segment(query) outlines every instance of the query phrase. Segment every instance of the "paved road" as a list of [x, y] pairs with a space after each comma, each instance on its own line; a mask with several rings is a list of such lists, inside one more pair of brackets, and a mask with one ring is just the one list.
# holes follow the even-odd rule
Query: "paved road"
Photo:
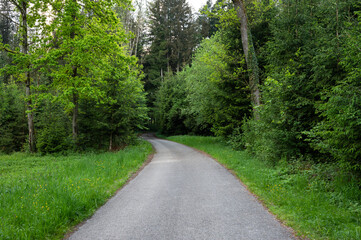
[[214, 160], [186, 146], [169, 141], [149, 138], [157, 152], [152, 161], [141, 171], [139, 175], [95, 213], [95, 215], [76, 231], [69, 239], [74, 240], [79, 239], [83, 240], [100, 239], [112, 240], [135, 239], [149, 240], [162, 239], [166, 240], [179, 239], [189, 240], [194, 239], [210, 239], [214, 240], [223, 239], [251, 240], [255, 239], [266, 240], [294, 239], [291, 233], [278, 222], [247, 191], [236, 178]]

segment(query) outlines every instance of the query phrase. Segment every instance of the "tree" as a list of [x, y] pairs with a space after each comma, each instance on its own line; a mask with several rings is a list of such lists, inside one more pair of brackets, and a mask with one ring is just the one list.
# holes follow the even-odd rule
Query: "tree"
[[215, 6], [217, 6], [216, 2], [213, 6], [211, 0], [207, 0], [206, 4], [201, 8], [198, 16], [196, 22], [198, 26], [199, 42], [205, 38], [209, 38], [214, 34], [216, 33], [218, 29], [216, 25], [219, 24], [218, 18], [210, 16], [206, 13], [208, 12], [212, 12], [213, 14], [216, 10]]
[[169, 29], [167, 25], [162, 1], [158, 0], [150, 3], [149, 12], [149, 20], [150, 30], [148, 37], [148, 41], [150, 45], [147, 55], [145, 56], [144, 71], [146, 74], [146, 78], [145, 89], [148, 94], [148, 105], [151, 107], [155, 99], [155, 92], [159, 87], [160, 83], [163, 79], [165, 72], [167, 72], [167, 62], [168, 64], [167, 56], [168, 52], [167, 47], [167, 41], [166, 41]]
[[[15, 39], [16, 29], [15, 16], [13, 8], [8, 0], [1, 0], [0, 3], [0, 35], [2, 39], [2, 43], [4, 44], [8, 44], [14, 46], [11, 48], [15, 49], [13, 48], [18, 45], [17, 41]], [[11, 57], [9, 53], [5, 51], [1, 51], [0, 54], [0, 69], [4, 69], [6, 65], [8, 65], [12, 63], [12, 61]], [[8, 83], [10, 78], [10, 74], [9, 74], [5, 71], [1, 71], [0, 81], [3, 81], [4, 83]]]
[[187, 133], [200, 134], [212, 134], [226, 138], [232, 135], [234, 129], [239, 128], [242, 123], [242, 119], [250, 113], [250, 104], [245, 72], [242, 67], [245, 63], [241, 61], [239, 52], [232, 54], [229, 52], [237, 50], [231, 49], [221, 32], [214, 34], [210, 39], [204, 39], [198, 48], [193, 58], [192, 66], [186, 68], [181, 72], [174, 76], [167, 76], [166, 80], [162, 82], [156, 101], [158, 122], [162, 131], [167, 134], [183, 134]]
[[249, 83], [251, 94], [251, 98], [252, 104], [254, 108], [255, 114], [255, 119], [259, 118], [256, 108], [261, 105], [260, 95], [260, 91], [258, 86], [259, 84], [259, 68], [257, 58], [253, 44], [251, 32], [248, 23], [246, 8], [244, 0], [232, 0], [235, 8], [237, 12], [237, 15], [241, 24], [242, 45], [248, 70], [249, 70]]
[[13, 56], [13, 60], [14, 66], [10, 66], [10, 72], [17, 76], [18, 80], [24, 82], [25, 86], [25, 99], [27, 107], [26, 109], [28, 122], [28, 139], [30, 152], [36, 152], [36, 145], [34, 121], [34, 115], [33, 113], [34, 109], [32, 99], [32, 92], [31, 87], [32, 83], [32, 79], [31, 75], [34, 69], [34, 65], [39, 56], [38, 51], [42, 46], [44, 42], [48, 40], [49, 32], [46, 31], [46, 15], [41, 13], [45, 12], [50, 9], [49, 2], [45, 1], [23, 0], [9, 0], [14, 7], [19, 13], [19, 27], [18, 29], [20, 41], [20, 51], [9, 45], [1, 43], [0, 48], [1, 50], [5, 50]]
[[148, 121], [145, 97], [143, 90], [143, 86], [139, 72], [134, 65], [132, 73], [126, 76], [117, 70], [119, 66], [115, 64], [111, 70], [111, 75], [106, 78], [107, 84], [105, 90], [107, 95], [110, 99], [106, 102], [100, 104], [93, 100], [86, 100], [81, 102], [80, 125], [82, 145], [88, 147], [106, 147], [110, 151], [117, 150], [121, 145], [133, 143], [136, 137], [135, 133], [140, 130], [144, 130], [144, 124]]
[[[262, 158], [272, 161], [277, 161], [281, 159], [288, 160], [294, 158], [305, 158], [323, 161], [333, 161], [327, 151], [320, 152], [319, 146], [315, 147], [314, 142], [320, 140], [313, 134], [321, 129], [318, 123], [324, 124], [323, 106], [335, 84], [345, 78], [345, 70], [340, 63], [343, 57], [342, 51], [343, 45], [341, 36], [345, 35], [345, 25], [350, 19], [350, 9], [352, 9], [352, 1], [326, 1], [314, 0], [303, 2], [292, 0], [280, 2], [275, 9], [277, 17], [272, 18], [270, 23], [271, 35], [266, 45], [267, 61], [266, 71], [267, 77], [262, 88], [262, 95], [263, 103], [259, 110], [261, 118], [259, 122], [250, 121], [246, 124], [245, 135], [246, 142], [249, 149]], [[328, 105], [329, 110], [333, 109]]]
[[346, 72], [346, 77], [338, 79], [335, 85], [324, 94], [322, 103], [317, 105], [317, 109], [321, 112], [321, 116], [324, 117], [312, 130], [309, 135], [312, 140], [312, 146], [323, 153], [329, 155], [338, 162], [342, 169], [350, 170], [359, 174], [361, 169], [361, 164], [360, 160], [361, 154], [361, 134], [361, 99], [360, 95], [361, 89], [360, 79], [361, 71], [361, 51], [359, 41], [361, 37], [361, 14], [355, 11], [357, 15], [353, 15], [342, 34], [344, 35], [343, 40], [338, 47], [342, 47], [340, 67], [342, 66]]
[[[188, 92], [187, 97], [188, 106], [184, 111], [188, 117], [187, 122], [187, 126], [195, 132], [211, 132], [217, 136], [221, 136], [226, 138], [232, 135], [234, 129], [238, 128], [242, 123], [242, 119], [249, 114], [250, 103], [246, 80], [246, 75], [242, 67], [245, 62], [241, 62], [240, 53], [231, 54], [230, 52], [236, 52], [236, 50], [231, 48], [227, 41], [229, 36], [222, 36], [222, 30], [208, 39], [203, 40], [193, 59], [192, 67], [185, 71], [185, 77]], [[236, 39], [230, 39], [231, 42]]]
[[98, 102], [107, 102], [107, 97], [104, 88], [107, 83], [106, 80], [110, 73], [111, 66], [110, 62], [115, 61], [121, 66], [117, 69], [125, 75], [128, 75], [130, 71], [129, 66], [133, 60], [128, 54], [125, 44], [128, 40], [128, 36], [119, 20], [116, 16], [113, 9], [115, 4], [123, 8], [129, 7], [130, 1], [126, 0], [116, 0], [100, 1], [96, 2], [88, 0], [79, 1], [73, 0], [67, 0], [64, 2], [58, 1], [53, 9], [55, 17], [51, 25], [55, 32], [55, 40], [50, 43], [51, 50], [47, 53], [46, 61], [51, 64], [53, 81], [52, 85], [58, 92], [57, 97], [64, 105], [66, 110], [72, 113], [72, 131], [73, 141], [77, 143], [79, 127], [78, 125], [79, 105], [79, 101], [83, 99], [92, 99]]
[[0, 82], [0, 143], [0, 152], [8, 153], [21, 150], [25, 142], [26, 134], [26, 118], [24, 114], [25, 108], [22, 97], [22, 93], [23, 89], [18, 88], [18, 86], [14, 83], [9, 84], [5, 84]]
[[156, 104], [156, 111], [157, 123], [159, 128], [162, 133], [179, 135], [180, 134], [187, 134], [187, 129], [185, 125], [185, 121], [186, 117], [183, 113], [185, 107], [187, 94], [186, 83], [183, 78], [183, 72], [176, 75], [166, 75], [165, 80], [161, 85], [157, 94]]
[[170, 74], [181, 71], [186, 65], [190, 63], [193, 50], [196, 44], [195, 33], [195, 26], [191, 9], [185, 0], [157, 0], [150, 4], [149, 11], [149, 50], [145, 58], [144, 71], [146, 74], [146, 84], [145, 88], [148, 93], [148, 105], [152, 107], [156, 97], [156, 90], [158, 89], [166, 74]]

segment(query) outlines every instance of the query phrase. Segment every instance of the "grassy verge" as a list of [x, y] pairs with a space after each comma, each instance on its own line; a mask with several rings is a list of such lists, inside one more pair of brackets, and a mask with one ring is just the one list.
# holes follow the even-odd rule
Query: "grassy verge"
[[0, 239], [60, 239], [70, 228], [88, 217], [121, 187], [136, 170], [140, 168], [153, 149], [148, 142], [142, 141], [136, 146], [131, 146], [116, 153], [99, 153], [76, 154], [68, 156], [39, 156], [20, 153], [9, 155], [0, 155]]
[[311, 164], [296, 162], [292, 164], [280, 163], [276, 166], [272, 166], [262, 161], [253, 158], [245, 152], [233, 150], [224, 144], [219, 139], [212, 137], [176, 136], [167, 138], [169, 139], [199, 149], [209, 154], [215, 158], [230, 169], [234, 171], [244, 184], [264, 202], [270, 210], [289, 226], [296, 230], [300, 235], [306, 236], [312, 239], [361, 239], [361, 192], [356, 181], [349, 176], [338, 172], [336, 166], [321, 164]]

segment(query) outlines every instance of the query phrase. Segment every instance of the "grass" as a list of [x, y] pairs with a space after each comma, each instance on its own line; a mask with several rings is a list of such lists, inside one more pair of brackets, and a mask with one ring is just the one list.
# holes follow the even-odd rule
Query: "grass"
[[348, 175], [339, 172], [335, 166], [323, 164], [312, 164], [303, 162], [285, 163], [280, 163], [276, 166], [272, 166], [266, 162], [254, 158], [243, 151], [236, 151], [225, 145], [220, 139], [212, 137], [180, 136], [168, 137], [168, 139], [199, 149], [209, 154], [233, 171], [252, 192], [257, 195], [274, 214], [287, 225], [293, 228], [299, 236], [306, 236], [311, 239], [361, 239], [361, 193], [358, 182]]
[[99, 153], [75, 154], [67, 156], [57, 156], [53, 155], [41, 156], [22, 153], [17, 153], [10, 155], [0, 155], [0, 239], [61, 239], [68, 230], [88, 217], [121, 187], [136, 170], [140, 168], [153, 149], [148, 142], [142, 141], [137, 145], [128, 147], [116, 153]]

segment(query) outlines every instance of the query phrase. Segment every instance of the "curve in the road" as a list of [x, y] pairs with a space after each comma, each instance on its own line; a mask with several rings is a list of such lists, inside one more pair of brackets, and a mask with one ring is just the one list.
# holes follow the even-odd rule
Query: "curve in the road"
[[166, 240], [179, 239], [214, 239], [277, 240], [294, 239], [292, 233], [278, 222], [245, 188], [238, 180], [223, 167], [212, 159], [186, 146], [169, 141], [152, 138], [148, 138], [157, 152], [151, 162], [140, 172], [138, 176], [134, 179], [96, 212], [97, 213], [68, 238], [72, 240], [80, 239], [84, 240], [97, 239], [117, 240], [130, 239], [162, 239]]

